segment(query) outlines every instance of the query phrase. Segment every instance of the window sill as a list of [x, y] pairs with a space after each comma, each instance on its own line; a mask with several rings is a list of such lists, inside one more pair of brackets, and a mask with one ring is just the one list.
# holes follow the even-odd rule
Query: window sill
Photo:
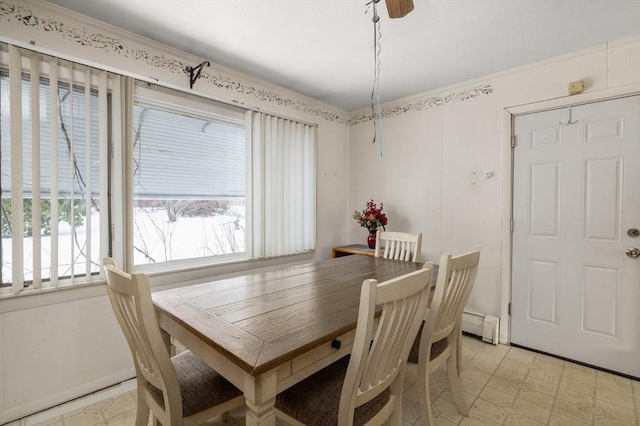
[[[315, 257], [315, 250], [301, 254], [290, 255], [260, 259], [240, 259], [228, 262], [205, 266], [193, 266], [159, 272], [148, 272], [152, 291], [156, 291], [196, 284], [207, 281], [235, 276], [245, 273], [249, 270], [257, 270], [263, 268], [271, 268], [279, 265], [313, 261]], [[36, 289], [27, 289], [17, 294], [8, 293], [0, 295], [0, 315], [11, 312], [70, 302], [79, 300], [106, 296], [106, 289], [104, 280], [95, 282], [54, 288]]]

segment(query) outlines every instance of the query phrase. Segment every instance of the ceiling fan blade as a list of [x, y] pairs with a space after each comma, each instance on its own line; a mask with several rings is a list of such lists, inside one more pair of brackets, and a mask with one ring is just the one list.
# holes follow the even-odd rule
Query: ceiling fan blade
[[389, 18], [399, 18], [403, 17], [413, 10], [414, 6], [413, 4], [413, 0], [385, 0], [388, 12]]

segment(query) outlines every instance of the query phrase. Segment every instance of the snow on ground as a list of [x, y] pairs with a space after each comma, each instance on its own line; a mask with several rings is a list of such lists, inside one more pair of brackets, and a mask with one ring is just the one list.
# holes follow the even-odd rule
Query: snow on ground
[[[134, 261], [136, 265], [167, 261], [243, 252], [246, 246], [245, 207], [241, 206], [231, 206], [227, 214], [204, 217], [178, 217], [177, 222], [169, 222], [165, 210], [136, 208], [134, 212]], [[86, 270], [86, 223], [76, 229], [75, 238], [76, 244], [72, 244], [71, 227], [65, 222], [60, 222], [58, 240], [58, 276], [71, 276], [72, 259], [76, 259], [72, 270], [75, 276], [84, 275]], [[90, 240], [91, 246], [91, 272], [98, 272], [101, 264], [99, 214], [92, 213]], [[2, 238], [2, 282], [11, 282], [12, 247], [11, 238]], [[41, 236], [41, 259], [43, 280], [50, 277], [51, 258], [51, 236]], [[25, 282], [33, 279], [33, 237], [23, 238]]]

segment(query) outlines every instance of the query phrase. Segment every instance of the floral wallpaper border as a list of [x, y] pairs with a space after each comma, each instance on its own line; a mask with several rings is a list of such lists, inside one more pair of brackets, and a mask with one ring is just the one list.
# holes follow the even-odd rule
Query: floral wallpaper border
[[[411, 111], [420, 111], [440, 106], [452, 102], [464, 101], [493, 93], [493, 87], [489, 84], [485, 84], [458, 92], [454, 92], [444, 96], [437, 96], [423, 99], [403, 105], [393, 107], [381, 110], [381, 115], [383, 119], [404, 114]], [[349, 126], [368, 122], [374, 118], [372, 114], [366, 114], [351, 118], [348, 122]]]
[[[62, 22], [37, 16], [28, 8], [0, 0], [0, 18], [9, 21], [14, 19], [26, 26], [41, 31], [57, 33], [66, 39], [85, 47], [90, 47], [103, 50], [108, 53], [118, 54], [123, 57], [143, 61], [148, 65], [174, 73], [184, 73], [189, 76], [188, 65], [178, 59], [152, 54], [145, 50], [131, 47], [118, 38], [98, 33], [91, 33], [85, 28], [72, 27]], [[259, 100], [310, 114], [328, 121], [351, 126], [367, 122], [373, 119], [373, 115], [369, 114], [348, 118], [338, 114], [320, 109], [310, 104], [285, 97], [273, 91], [258, 88], [244, 84], [228, 76], [218, 73], [213, 73], [203, 70], [200, 77], [216, 87], [242, 94], [250, 95]], [[493, 93], [493, 87], [487, 84], [447, 95], [423, 99], [412, 103], [383, 110], [382, 117], [386, 118], [400, 115], [412, 111], [419, 111], [443, 105], [447, 103], [469, 100], [479, 96]]]

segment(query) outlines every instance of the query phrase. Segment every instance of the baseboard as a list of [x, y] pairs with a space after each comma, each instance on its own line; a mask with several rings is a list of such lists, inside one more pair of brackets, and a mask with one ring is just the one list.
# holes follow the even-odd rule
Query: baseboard
[[[74, 407], [77, 401], [82, 401], [86, 398], [104, 391], [113, 387], [121, 386], [122, 383], [126, 383], [130, 378], [135, 376], [135, 370], [132, 368], [84, 385], [69, 389], [64, 392], [58, 393], [50, 396], [44, 399], [35, 400], [30, 403], [15, 407], [11, 409], [5, 409], [0, 414], [0, 425], [20, 419], [24, 419], [43, 415], [48, 416], [60, 407]], [[60, 414], [52, 414], [50, 418]], [[24, 424], [33, 424], [37, 422], [33, 422]]]
[[463, 311], [462, 320], [462, 331], [468, 334], [479, 336], [484, 341], [496, 345], [498, 344], [499, 324], [499, 318], [494, 316], [477, 313], [469, 311]]
[[25, 426], [34, 425], [61, 415], [69, 413], [96, 403], [125, 393], [136, 389], [136, 379], [134, 378], [124, 382], [76, 399], [45, 410], [30, 416], [25, 419]]

